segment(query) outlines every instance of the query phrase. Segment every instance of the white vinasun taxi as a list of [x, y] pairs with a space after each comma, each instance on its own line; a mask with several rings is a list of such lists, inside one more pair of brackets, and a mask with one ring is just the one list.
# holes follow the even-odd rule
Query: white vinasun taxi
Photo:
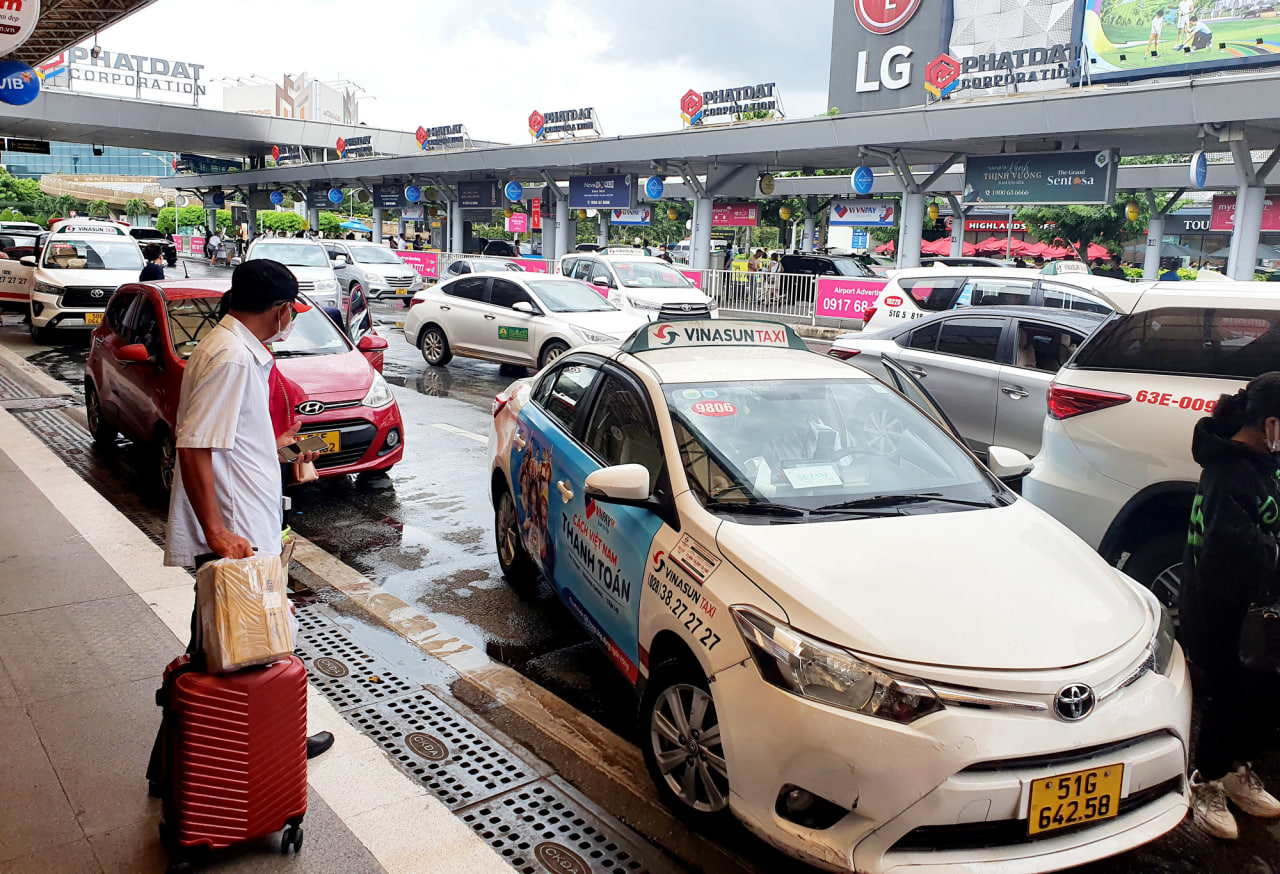
[[757, 322], [704, 321], [648, 324], [618, 348], [592, 345], [570, 352], [498, 396], [489, 444], [499, 564], [514, 585], [529, 585], [541, 573], [641, 697], [642, 747], [651, 776], [665, 801], [690, 820], [732, 814], [771, 844], [827, 870], [868, 872], [1047, 871], [1077, 865], [1138, 846], [1172, 829], [1186, 814], [1185, 766], [1192, 692], [1168, 616], [1151, 593], [1113, 568], [1057, 522], [1012, 492], [921, 409], [859, 370], [809, 352], [788, 327]]

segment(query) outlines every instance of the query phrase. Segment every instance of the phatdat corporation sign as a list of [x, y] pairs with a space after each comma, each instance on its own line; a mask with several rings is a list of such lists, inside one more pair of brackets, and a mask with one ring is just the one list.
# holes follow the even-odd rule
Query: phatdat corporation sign
[[1031, 83], [1062, 80], [1062, 85], [1077, 81], [1082, 74], [1083, 44], [1076, 43], [983, 54], [959, 58], [943, 53], [926, 67], [924, 89], [938, 101], [959, 92], [971, 90], [1015, 87]]
[[564, 110], [546, 113], [535, 110], [528, 117], [528, 129], [534, 140], [539, 142], [547, 140], [601, 135], [601, 130], [595, 109], [591, 106], [577, 109]]
[[416, 133], [416, 139], [421, 149], [429, 150], [463, 149], [472, 147], [472, 142], [464, 124], [454, 124], [429, 127], [420, 126]]
[[701, 92], [691, 89], [683, 96], [680, 103], [681, 117], [685, 126], [696, 126], [723, 121], [739, 121], [757, 118], [785, 118], [780, 93], [775, 83], [756, 84]]
[[101, 50], [97, 58], [88, 47], [77, 46], [39, 65], [47, 86], [120, 93], [126, 89], [134, 90], [137, 95], [151, 95], [158, 99], [169, 96], [195, 99], [206, 94], [206, 87], [200, 82], [204, 65], [175, 59]]

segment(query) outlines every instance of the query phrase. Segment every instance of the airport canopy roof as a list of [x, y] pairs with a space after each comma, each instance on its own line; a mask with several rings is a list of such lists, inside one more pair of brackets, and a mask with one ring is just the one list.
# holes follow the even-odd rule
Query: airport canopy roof
[[11, 57], [33, 66], [80, 43], [117, 22], [150, 5], [156, 0], [43, 0], [37, 25], [28, 39]]

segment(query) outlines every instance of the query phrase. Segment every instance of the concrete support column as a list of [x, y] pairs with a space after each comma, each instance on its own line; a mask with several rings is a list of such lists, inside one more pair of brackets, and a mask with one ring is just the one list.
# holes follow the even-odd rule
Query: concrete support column
[[257, 235], [258, 211], [250, 206], [248, 209], [248, 225], [247, 240], [252, 241]]
[[406, 233], [406, 220], [402, 217], [398, 219], [398, 233], [401, 238], [404, 238]]
[[372, 241], [376, 243], [383, 243], [383, 234], [382, 230], [384, 209], [380, 207], [373, 207], [372, 212]]
[[463, 254], [464, 244], [463, 210], [459, 201], [452, 201], [449, 206], [450, 243], [449, 250], [456, 254]]
[[554, 255], [556, 260], [562, 260], [576, 242], [571, 242], [572, 233], [570, 229], [569, 208], [567, 199], [559, 198], [555, 204], [554, 237], [555, 246]]
[[950, 240], [950, 255], [957, 258], [963, 256], [964, 235], [966, 230], [966, 217], [962, 214], [953, 216], [953, 221]]
[[1227, 271], [1229, 277], [1238, 281], [1253, 281], [1259, 243], [1266, 193], [1265, 187], [1240, 186], [1237, 196], [1234, 225]]
[[610, 215], [608, 210], [598, 210], [598, 234], [597, 241], [598, 245], [603, 246], [608, 245], [609, 241]]
[[309, 226], [312, 231], [317, 232], [319, 231], [319, 226], [320, 208], [308, 208], [308, 216]]
[[691, 240], [691, 267], [696, 270], [705, 270], [710, 268], [711, 239], [714, 205], [713, 199], [709, 197], [696, 199], [694, 206], [693, 233]]
[[206, 209], [206, 227], [211, 230], [217, 230], [216, 209]]
[[925, 197], [923, 193], [907, 191], [903, 193], [901, 225], [897, 248], [897, 267], [902, 268], [920, 266], [920, 249], [922, 238], [922, 228], [925, 211]]
[[1166, 223], [1165, 216], [1160, 213], [1152, 212], [1149, 222], [1143, 268], [1143, 279], [1155, 281], [1158, 277], [1163, 243], [1163, 239]]
[[814, 252], [814, 236], [816, 225], [816, 219], [812, 216], [806, 216], [803, 225], [803, 237], [801, 243], [801, 248], [803, 252]]

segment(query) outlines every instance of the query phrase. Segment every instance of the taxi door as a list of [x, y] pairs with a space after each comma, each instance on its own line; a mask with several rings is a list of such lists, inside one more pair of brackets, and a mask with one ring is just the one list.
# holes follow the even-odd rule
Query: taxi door
[[0, 260], [0, 303], [17, 304], [26, 312], [30, 304], [32, 285], [35, 267], [20, 262], [20, 260]]
[[[651, 510], [588, 499], [584, 482], [592, 472], [609, 465], [635, 463], [649, 468], [652, 487], [662, 470], [663, 457], [648, 399], [640, 385], [615, 366], [574, 360], [561, 367], [545, 400], [549, 429], [540, 429], [537, 419], [543, 415], [536, 402], [521, 412], [521, 432], [527, 414], [530, 434], [525, 451], [535, 450], [543, 458], [530, 466], [547, 472], [547, 536], [551, 578], [567, 608], [604, 649], [611, 661], [633, 683], [638, 682], [641, 658], [638, 637], [640, 603], [650, 545], [665, 523]], [[523, 463], [518, 467], [513, 466], [525, 480]], [[589, 377], [591, 384], [573, 396]], [[535, 445], [545, 436], [547, 446]]]

